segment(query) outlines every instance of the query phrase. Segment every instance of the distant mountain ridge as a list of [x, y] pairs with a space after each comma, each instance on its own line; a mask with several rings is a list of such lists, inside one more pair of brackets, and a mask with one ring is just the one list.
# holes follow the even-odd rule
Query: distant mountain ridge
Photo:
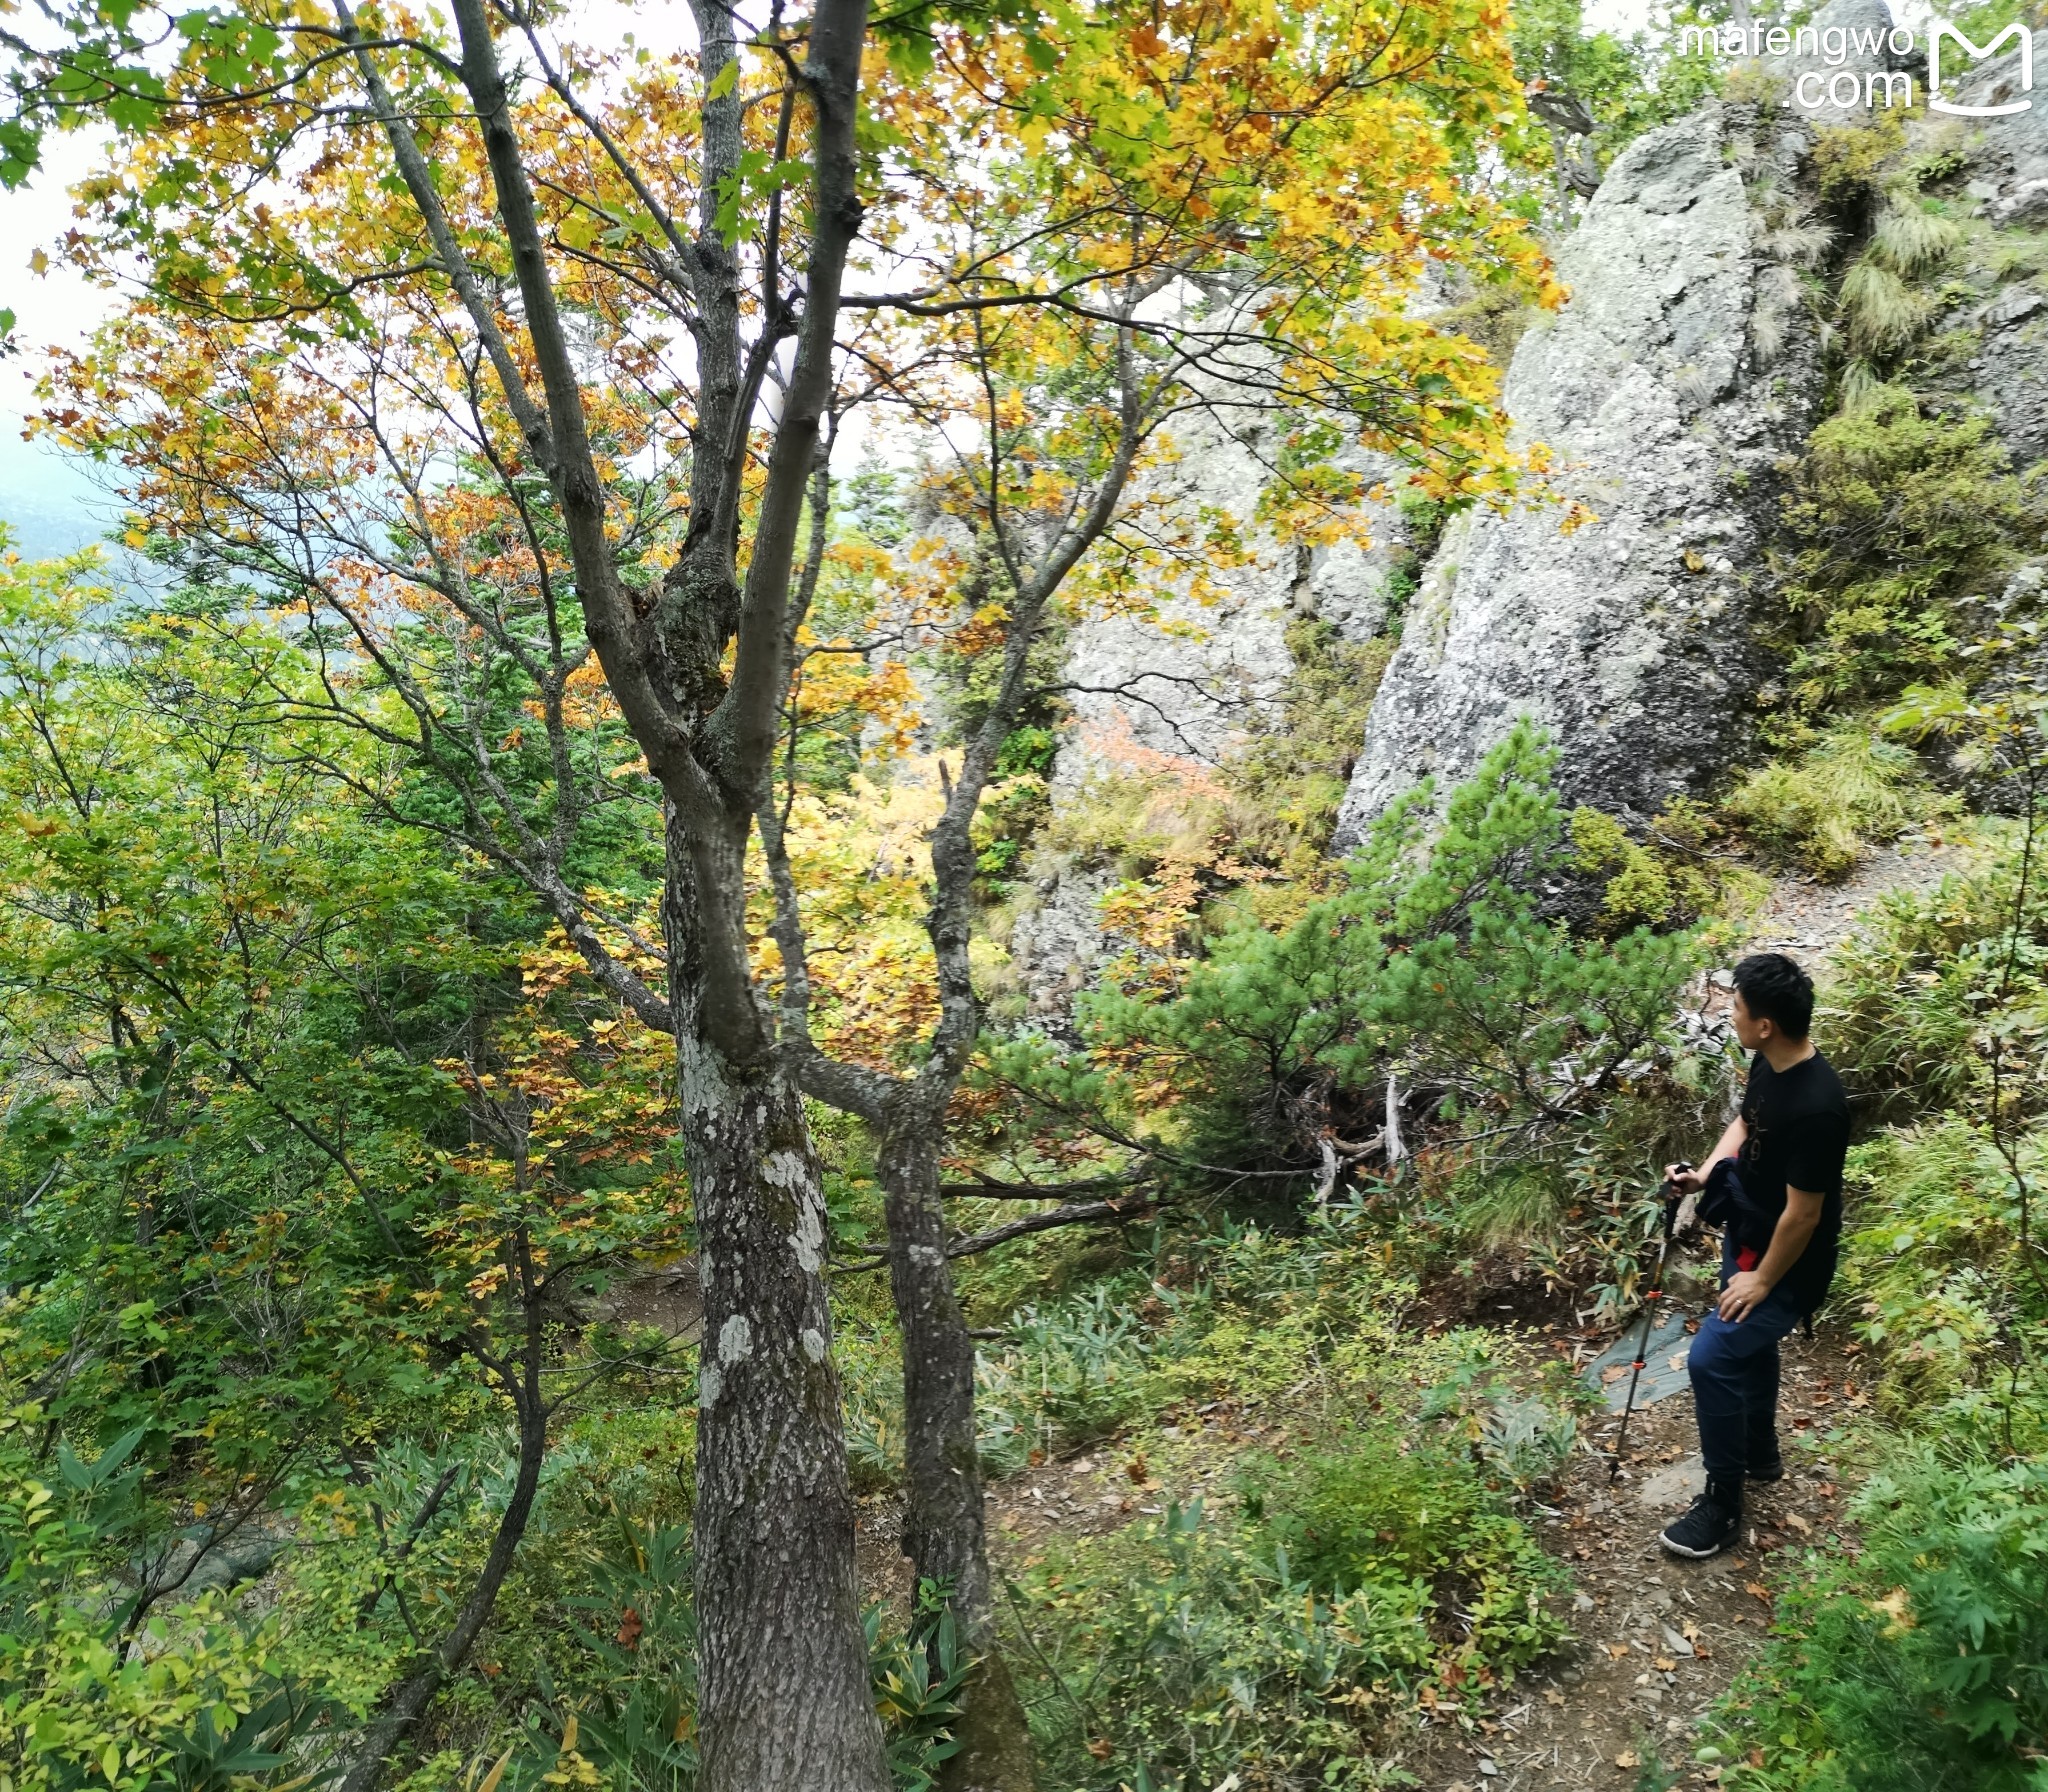
[[0, 523], [11, 533], [13, 550], [27, 560], [57, 558], [103, 540], [120, 522], [120, 503], [94, 480], [76, 458], [21, 437], [19, 419], [0, 417]]

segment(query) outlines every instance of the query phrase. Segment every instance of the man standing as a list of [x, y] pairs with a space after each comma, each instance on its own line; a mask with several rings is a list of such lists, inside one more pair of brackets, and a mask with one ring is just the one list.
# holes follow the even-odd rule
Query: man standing
[[1741, 1107], [1708, 1160], [1696, 1170], [1667, 1167], [1667, 1185], [1683, 1194], [1710, 1188], [1705, 1211], [1725, 1221], [1720, 1298], [1693, 1338], [1689, 1362], [1707, 1486], [1688, 1512], [1660, 1533], [1666, 1550], [1685, 1557], [1709, 1558], [1735, 1542], [1740, 1532], [1745, 1481], [1778, 1481], [1784, 1474], [1776, 1428], [1781, 1339], [1823, 1302], [1834, 1272], [1840, 1231], [1842, 1170], [1850, 1132], [1847, 1103], [1841, 1080], [1809, 1038], [1814, 988], [1806, 972], [1782, 953], [1746, 957], [1734, 970], [1733, 1024], [1739, 1043], [1754, 1054]]

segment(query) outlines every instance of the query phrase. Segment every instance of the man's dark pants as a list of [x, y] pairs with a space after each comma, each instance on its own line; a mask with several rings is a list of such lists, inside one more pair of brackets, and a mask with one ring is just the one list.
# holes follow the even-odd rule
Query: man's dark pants
[[[1761, 1466], [1777, 1457], [1775, 1422], [1780, 1373], [1779, 1342], [1805, 1317], [1795, 1299], [1782, 1284], [1738, 1322], [1725, 1321], [1710, 1308], [1692, 1342], [1688, 1358], [1705, 1470], [1710, 1478], [1744, 1475], [1752, 1459]], [[1733, 1235], [1724, 1235], [1720, 1285], [1724, 1288], [1737, 1270]]]

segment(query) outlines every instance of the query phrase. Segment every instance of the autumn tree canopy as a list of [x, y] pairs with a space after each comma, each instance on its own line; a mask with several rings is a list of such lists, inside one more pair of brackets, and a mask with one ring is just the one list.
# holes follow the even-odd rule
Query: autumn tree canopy
[[[1053, 624], [1106, 605], [1144, 615], [1168, 587], [1202, 591], [1259, 528], [1311, 543], [1359, 533], [1393, 473], [1441, 504], [1501, 501], [1524, 485], [1485, 352], [1429, 317], [1444, 280], [1557, 299], [1509, 178], [1524, 137], [1504, 9], [1490, 4], [941, 6], [870, 18], [858, 0], [744, 16], [712, 3], [606, 38], [569, 12], [459, 0], [447, 14], [334, 8], [74, 6], [11, 29], [4, 179], [25, 176], [47, 131], [89, 125], [110, 135], [64, 250], [130, 299], [97, 340], [51, 373], [47, 426], [122, 472], [138, 543], [188, 581], [234, 593], [217, 635], [275, 726], [310, 730], [309, 760], [389, 823], [476, 855], [530, 893], [596, 982], [643, 1027], [670, 1036], [705, 1308], [694, 1516], [705, 1785], [879, 1786], [884, 1772], [855, 1615], [818, 1168], [802, 1096], [860, 1116], [878, 1144], [912, 1419], [911, 1552], [985, 1654], [991, 1617], [973, 1461], [972, 1350], [949, 1283], [939, 1177], [948, 1110], [979, 1033], [975, 819], [1028, 707], [1048, 696], [1037, 648]], [[920, 915], [868, 969], [899, 986], [867, 1033], [844, 1024], [862, 976], [813, 960], [848, 825], [809, 785], [821, 760], [872, 761], [931, 725], [889, 640], [977, 668], [937, 804], [916, 827]], [[916, 443], [929, 544], [896, 554], [834, 542], [832, 448], [849, 430]], [[1157, 479], [1181, 426], [1233, 430], [1276, 419], [1266, 479], [1233, 511], [1188, 514]], [[347, 1784], [363, 1788], [470, 1644], [459, 1624], [409, 1677]], [[311, 658], [312, 674], [279, 677], [243, 626], [260, 615]]]

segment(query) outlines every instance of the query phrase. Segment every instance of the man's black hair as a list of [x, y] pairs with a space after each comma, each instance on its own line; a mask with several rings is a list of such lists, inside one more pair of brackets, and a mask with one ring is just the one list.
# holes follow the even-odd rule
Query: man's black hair
[[1798, 1041], [1809, 1034], [1814, 1005], [1814, 986], [1810, 977], [1793, 959], [1779, 952], [1747, 956], [1733, 970], [1732, 981], [1752, 1017], [1771, 1020], [1785, 1037]]

